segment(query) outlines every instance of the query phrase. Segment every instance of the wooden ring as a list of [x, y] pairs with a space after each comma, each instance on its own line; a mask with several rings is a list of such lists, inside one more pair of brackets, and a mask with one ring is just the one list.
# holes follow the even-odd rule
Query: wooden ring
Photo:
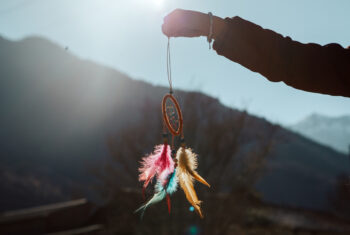
[[[170, 131], [173, 136], [177, 136], [181, 134], [182, 133], [183, 123], [183, 119], [181, 110], [179, 105], [178, 102], [173, 95], [169, 94], [168, 94], [164, 96], [162, 102], [162, 111], [164, 123], [165, 123], [169, 131]], [[174, 104], [177, 113], [178, 121], [178, 128], [176, 129], [171, 125], [168, 114], [166, 109], [167, 107], [166, 103], [168, 99], [171, 100], [172, 104]]]

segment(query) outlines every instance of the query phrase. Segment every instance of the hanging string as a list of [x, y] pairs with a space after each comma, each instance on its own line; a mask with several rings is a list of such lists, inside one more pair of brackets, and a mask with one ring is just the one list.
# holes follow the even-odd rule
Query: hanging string
[[170, 37], [168, 38], [167, 51], [167, 74], [169, 85], [169, 90], [170, 88], [169, 93], [172, 94], [173, 92], [172, 84], [171, 69], [171, 61], [170, 56], [171, 58], [170, 49]]

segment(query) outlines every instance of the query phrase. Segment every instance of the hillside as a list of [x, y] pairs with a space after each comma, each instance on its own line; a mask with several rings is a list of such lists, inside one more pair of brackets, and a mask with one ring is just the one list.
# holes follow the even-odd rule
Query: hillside
[[[91, 167], [103, 166], [109, 159], [111, 152], [108, 142], [108, 136], [115, 136], [119, 139], [130, 135], [133, 141], [137, 138], [140, 145], [149, 141], [151, 133], [136, 134], [140, 130], [134, 131], [138, 124], [148, 118], [152, 135], [158, 135], [159, 102], [167, 89], [131, 79], [126, 75], [110, 68], [78, 58], [59, 46], [45, 39], [33, 37], [14, 42], [0, 37], [0, 104], [3, 111], [0, 117], [0, 139], [1, 143], [0, 156], [0, 210], [13, 209], [59, 201], [83, 194], [89, 194], [96, 179], [91, 173]], [[348, 161], [346, 156], [266, 121], [224, 106], [217, 100], [200, 93], [176, 91], [184, 110], [186, 132], [190, 145], [202, 155], [201, 162], [203, 175], [212, 180], [223, 172], [207, 167], [214, 163], [219, 155], [224, 157], [220, 158], [230, 170], [238, 167], [231, 159], [232, 142], [240, 121], [244, 116], [239, 140], [236, 144], [237, 150], [233, 155], [243, 158], [254, 152], [258, 146], [268, 140], [274, 144], [268, 153], [266, 169], [255, 185], [265, 200], [277, 204], [324, 210], [331, 210], [329, 195], [335, 192], [338, 175], [348, 172]], [[136, 180], [137, 166], [140, 156], [131, 155], [127, 160], [133, 167], [129, 170]], [[225, 191], [232, 187], [229, 177], [221, 179], [222, 185], [217, 187], [216, 191]], [[115, 179], [114, 184], [122, 184], [121, 179]], [[213, 136], [216, 130], [221, 130], [219, 136]], [[152, 145], [147, 145], [145, 152], [150, 151]]]
[[350, 116], [333, 117], [329, 117], [317, 114], [312, 114], [294, 125], [290, 126], [291, 129], [315, 141], [325, 145], [333, 148], [338, 151], [343, 153], [348, 154], [350, 150]]

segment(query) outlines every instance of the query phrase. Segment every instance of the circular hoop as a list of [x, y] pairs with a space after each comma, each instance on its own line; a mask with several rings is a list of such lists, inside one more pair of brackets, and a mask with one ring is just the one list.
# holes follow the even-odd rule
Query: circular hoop
[[[164, 96], [162, 102], [162, 111], [164, 123], [165, 123], [168, 129], [171, 133], [172, 135], [177, 136], [181, 134], [182, 133], [183, 123], [183, 119], [181, 110], [179, 105], [177, 101], [173, 95], [169, 94], [168, 94]], [[178, 126], [176, 130], [171, 123], [167, 110], [167, 101], [170, 100], [171, 102], [175, 107], [178, 119]]]

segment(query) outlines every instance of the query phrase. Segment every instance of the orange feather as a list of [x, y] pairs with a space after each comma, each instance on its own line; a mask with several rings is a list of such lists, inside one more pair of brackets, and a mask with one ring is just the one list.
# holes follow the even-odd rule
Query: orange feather
[[177, 172], [176, 172], [180, 185], [184, 192], [187, 199], [194, 208], [201, 218], [204, 218], [200, 207], [201, 201], [199, 201], [196, 193], [194, 189], [193, 183], [194, 179], [195, 179], [207, 186], [210, 187], [210, 185], [195, 171], [197, 168], [197, 154], [193, 153], [191, 149], [183, 147], [179, 147], [181, 148], [177, 152], [176, 156], [178, 163]]

